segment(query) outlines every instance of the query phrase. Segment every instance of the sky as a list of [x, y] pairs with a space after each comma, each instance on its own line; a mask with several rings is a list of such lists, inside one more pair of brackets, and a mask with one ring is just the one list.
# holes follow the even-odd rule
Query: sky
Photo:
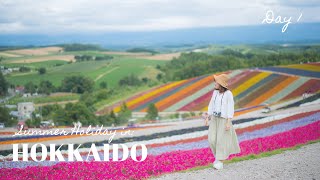
[[299, 0], [195, 0], [0, 0], [0, 34], [30, 34], [34, 33], [47, 34], [53, 34], [79, 32], [89, 33], [102, 32], [116, 32], [123, 31], [127, 32], [146, 31], [159, 31], [188, 28], [211, 27], [232, 26], [253, 25], [257, 25], [261, 24], [268, 10], [272, 10], [275, 17], [287, 18], [292, 17], [292, 21], [298, 18], [302, 14], [299, 23], [316, 22], [320, 22], [320, 0], [314, 0], [305, 1]]

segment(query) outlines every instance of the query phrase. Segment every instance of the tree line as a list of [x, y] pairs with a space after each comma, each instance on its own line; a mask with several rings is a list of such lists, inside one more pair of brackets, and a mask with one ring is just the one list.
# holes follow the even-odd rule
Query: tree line
[[297, 53], [293, 52], [285, 52], [265, 54], [261, 54], [247, 53], [245, 54], [229, 49], [223, 51], [219, 54], [211, 55], [206, 53], [196, 52], [182, 53], [180, 57], [175, 58], [172, 60], [161, 66], [157, 66], [157, 68], [164, 72], [166, 81], [176, 80], [180, 80], [194, 77], [207, 74], [230, 70], [245, 68], [250, 68], [272, 66], [294, 64], [312, 62], [316, 62], [320, 60], [320, 55], [317, 51], [313, 50], [305, 51]]
[[75, 58], [76, 62], [90, 61], [94, 61], [94, 60], [96, 61], [109, 60], [113, 59], [113, 56], [107, 55], [100, 56], [84, 55], [76, 55]]

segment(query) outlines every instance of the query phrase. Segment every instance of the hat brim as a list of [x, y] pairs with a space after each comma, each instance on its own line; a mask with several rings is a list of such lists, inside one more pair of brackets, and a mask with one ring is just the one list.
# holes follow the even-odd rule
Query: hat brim
[[215, 78], [218, 76], [214, 75], [213, 76], [213, 81], [217, 83], [225, 88], [229, 89], [228, 86], [229, 85], [224, 85], [224, 83], [219, 82], [219, 79]]

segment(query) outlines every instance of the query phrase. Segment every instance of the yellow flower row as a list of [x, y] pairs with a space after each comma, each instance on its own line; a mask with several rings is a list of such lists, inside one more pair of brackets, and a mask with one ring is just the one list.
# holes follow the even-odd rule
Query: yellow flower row
[[267, 77], [273, 73], [267, 72], [262, 72], [258, 74], [249, 79], [237, 87], [233, 90], [232, 89], [233, 95], [234, 97], [238, 95], [246, 90], [263, 79]]
[[320, 72], [320, 66], [309, 64], [293, 64], [295, 65], [279, 66], [282, 67], [287, 68], [298, 69], [310, 71]]

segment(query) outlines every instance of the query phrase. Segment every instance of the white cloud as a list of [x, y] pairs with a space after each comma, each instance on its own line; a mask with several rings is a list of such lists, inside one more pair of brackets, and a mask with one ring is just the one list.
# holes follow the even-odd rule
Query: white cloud
[[129, 31], [164, 30], [184, 28], [222, 26], [245, 25], [259, 24], [264, 17], [267, 10], [272, 9], [279, 15], [284, 16], [299, 16], [303, 11], [303, 22], [319, 22], [320, 18], [317, 14], [320, 10], [319, 2], [313, 0], [309, 1], [289, 0], [248, 0], [244, 1], [234, 0], [226, 0], [222, 1], [214, 0], [177, 0], [173, 1], [165, 0], [44, 0], [0, 0], [0, 33], [53, 33], [64, 32]]

